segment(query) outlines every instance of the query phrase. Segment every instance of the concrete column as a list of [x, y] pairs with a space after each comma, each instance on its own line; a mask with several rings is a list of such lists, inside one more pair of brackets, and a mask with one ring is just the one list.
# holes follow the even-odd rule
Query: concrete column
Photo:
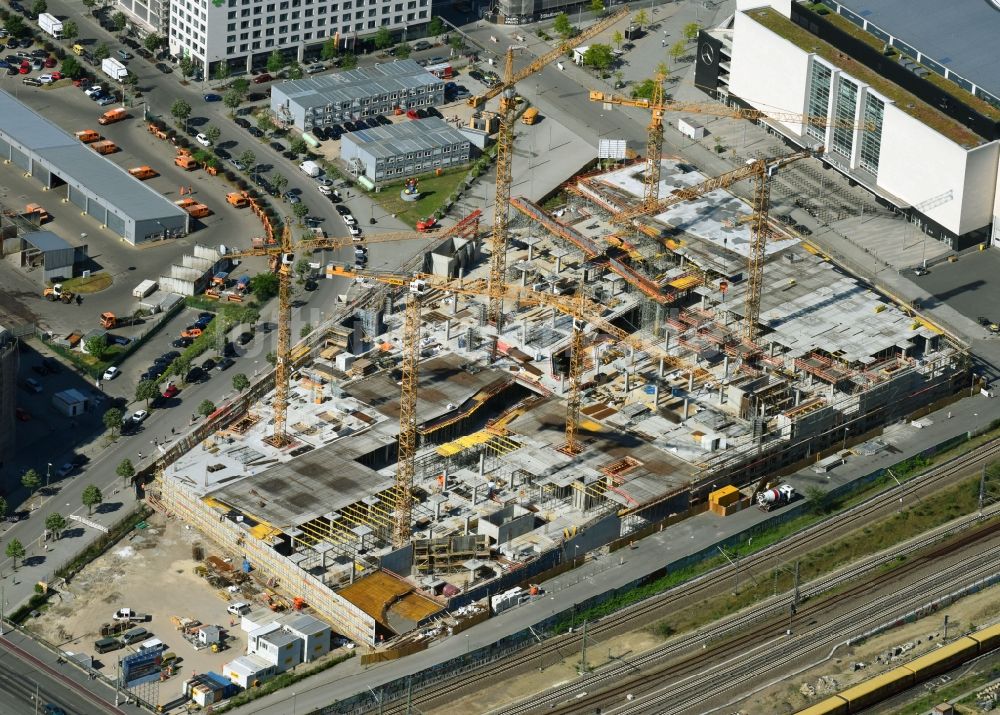
[[434, 506], [434, 518], [435, 522], [440, 521], [441, 501], [435, 501]]
[[448, 470], [446, 466], [442, 473], [442, 491], [447, 490], [448, 486]]
[[522, 320], [521, 327], [521, 342], [522, 346], [526, 346], [527, 340], [528, 331], [527, 320]]
[[526, 287], [527, 283], [527, 277], [528, 273], [526, 269], [521, 272], [521, 281], [520, 283], [522, 287]]
[[253, 55], [249, 53], [246, 58], [246, 71], [247, 75], [251, 75], [252, 71], [252, 61]]
[[452, 315], [456, 315], [459, 309], [459, 298], [457, 294], [451, 295], [452, 301], [451, 305], [452, 309], [451, 311]]
[[664, 344], [664, 350], [669, 350], [670, 346], [670, 343], [671, 335], [669, 331], [665, 331]]
[[624, 391], [626, 398], [630, 389], [630, 373], [626, 371], [624, 377]]
[[[479, 485], [475, 484], [472, 488], [471, 493], [471, 498], [472, 506], [476, 506], [478, 502], [478, 489]], [[468, 521], [466, 524], [466, 531], [468, 531]]]
[[555, 273], [558, 275], [561, 271], [561, 264], [562, 256], [557, 256], [556, 258], [555, 269]]
[[801, 391], [799, 388], [795, 388], [795, 393], [794, 406], [798, 406], [800, 404], [801, 400]]
[[701, 301], [700, 305], [701, 309], [705, 309], [707, 304], [707, 298], [706, 294], [701, 296]]
[[555, 328], [559, 316], [559, 312], [555, 309], [553, 309], [552, 312], [552, 327]]
[[835, 386], [834, 384], [830, 384], [829, 389], [829, 399], [832, 401], [835, 397]]
[[653, 331], [654, 336], [658, 335], [664, 316], [664, 308], [662, 304], [657, 304], [655, 308], [655, 319]]
[[659, 385], [655, 383], [654, 387], [653, 398], [653, 408], [654, 410], [658, 409], [659, 401]]
[[529, 243], [527, 258], [529, 262], [533, 260], [533, 255], [534, 245], [536, 245], [532, 242], [533, 243]]
[[664, 371], [664, 359], [661, 357], [659, 360], [658, 373], [658, 377], [663, 377]]
[[776, 344], [772, 341], [769, 344], [769, 355], [770, 357], [774, 357]]
[[680, 257], [680, 268], [684, 268], [686, 264], [686, 257], [682, 254]]
[[730, 359], [727, 354], [724, 358], [724, 377], [728, 379], [729, 373], [729, 363]]
[[446, 319], [444, 325], [444, 334], [445, 332], [444, 339], [445, 343], [449, 342], [450, 336], [450, 331], [451, 323], [450, 319]]
[[693, 391], [693, 371], [689, 371], [688, 378], [688, 384], [687, 388], [688, 392]]
[[485, 466], [485, 453], [480, 451], [479, 457], [478, 474], [480, 478], [484, 478]]
[[719, 389], [719, 400], [720, 404], [724, 404], [725, 400], [724, 391], [724, 386], [720, 384]]
[[689, 398], [685, 397], [683, 403], [682, 420], [686, 420], [688, 418], [689, 410]]
[[470, 531], [470, 525], [471, 515], [466, 515], [464, 518], [464, 527], [465, 535], [469, 535]]
[[508, 489], [513, 490], [515, 486], [515, 484], [514, 471], [512, 470], [510, 473], [508, 481]]

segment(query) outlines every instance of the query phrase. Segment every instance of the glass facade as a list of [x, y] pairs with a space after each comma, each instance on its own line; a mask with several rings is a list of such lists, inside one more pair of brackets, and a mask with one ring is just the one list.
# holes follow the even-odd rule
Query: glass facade
[[[877, 177], [879, 162], [879, 158], [884, 109], [884, 102], [868, 93], [865, 98], [863, 118], [866, 127], [862, 132], [859, 161], [860, 168]], [[867, 125], [874, 125], [874, 129], [868, 129]]]
[[[809, 89], [808, 114], [814, 116], [827, 117], [828, 113], [829, 100], [832, 72], [828, 67], [818, 62], [813, 61]], [[807, 124], [806, 129], [806, 134], [820, 140], [825, 140], [826, 127]]]
[[[857, 104], [858, 86], [857, 84], [841, 76], [838, 82], [834, 112], [834, 118], [846, 122], [854, 122]], [[833, 133], [832, 150], [837, 153], [847, 158], [851, 157], [853, 147], [854, 129], [844, 125], [844, 127], [834, 127]]]

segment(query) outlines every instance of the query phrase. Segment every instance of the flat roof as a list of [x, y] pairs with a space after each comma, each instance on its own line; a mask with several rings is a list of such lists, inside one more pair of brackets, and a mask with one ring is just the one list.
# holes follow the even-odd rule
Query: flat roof
[[344, 598], [383, 625], [390, 627], [390, 610], [404, 620], [415, 624], [442, 610], [442, 606], [433, 600], [415, 592], [415, 587], [411, 584], [381, 571], [377, 571], [338, 591], [338, 595]]
[[22, 239], [36, 249], [45, 252], [73, 248], [70, 244], [57, 235], [49, 231], [38, 231], [22, 235]]
[[444, 81], [427, 71], [414, 60], [399, 60], [389, 63], [382, 63], [367, 67], [314, 77], [285, 81], [277, 84], [275, 88], [290, 101], [305, 107], [325, 106], [329, 104], [349, 102], [379, 94], [413, 90], [436, 85], [443, 86]]
[[461, 143], [471, 143], [467, 137], [437, 116], [405, 122], [361, 130], [343, 135], [342, 141], [360, 145], [368, 152], [378, 158], [388, 158], [420, 150], [431, 150]]
[[982, 87], [995, 96], [1000, 97], [1000, 74], [997, 70], [997, 38], [1000, 34], [1000, 11], [986, 0], [858, 0], [838, 0], [839, 4], [971, 82]]
[[0, 133], [37, 155], [41, 159], [51, 164], [62, 178], [72, 180], [94, 192], [105, 205], [119, 215], [139, 221], [175, 216], [187, 219], [184, 211], [118, 166], [25, 105], [8, 92], [0, 90]]

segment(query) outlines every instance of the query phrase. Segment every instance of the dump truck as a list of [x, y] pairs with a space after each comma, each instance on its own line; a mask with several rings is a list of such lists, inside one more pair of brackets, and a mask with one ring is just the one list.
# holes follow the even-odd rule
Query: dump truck
[[159, 139], [166, 140], [167, 136], [166, 132], [156, 127], [156, 125], [150, 122], [147, 126], [148, 131]]
[[192, 171], [198, 168], [198, 164], [187, 151], [182, 149], [178, 153], [174, 160], [175, 165], [176, 165], [187, 171]]
[[119, 147], [111, 140], [102, 140], [93, 143], [89, 146], [100, 154], [105, 155], [117, 152]]
[[25, 208], [25, 215], [28, 216], [37, 215], [39, 220], [39, 224], [45, 223], [47, 221], [51, 218], [44, 207], [35, 203], [28, 203]]
[[249, 205], [249, 201], [245, 192], [232, 192], [227, 194], [226, 199], [228, 203], [236, 208], [243, 208]]
[[128, 115], [125, 109], [118, 107], [104, 112], [98, 120], [99, 124], [106, 125], [127, 119]]
[[140, 180], [145, 180], [156, 177], [158, 174], [148, 166], [138, 166], [140, 167], [135, 167], [128, 170], [132, 176]]
[[63, 24], [58, 18], [51, 14], [46, 12], [38, 15], [37, 21], [40, 29], [56, 39], [61, 39], [63, 34]]
[[122, 63], [115, 59], [110, 57], [102, 60], [101, 68], [104, 73], [116, 81], [122, 82], [128, 74], [128, 70]]
[[50, 287], [46, 287], [43, 292], [43, 297], [52, 302], [57, 301], [57, 300], [67, 304], [71, 303], [75, 297], [73, 293], [62, 288], [62, 284], [57, 283]]
[[91, 143], [97, 141], [101, 138], [99, 133], [94, 130], [87, 129], [78, 131], [75, 134], [76, 138], [83, 143]]

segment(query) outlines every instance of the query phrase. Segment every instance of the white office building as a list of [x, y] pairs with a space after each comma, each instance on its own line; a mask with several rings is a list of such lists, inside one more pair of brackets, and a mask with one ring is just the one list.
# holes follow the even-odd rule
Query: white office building
[[870, 191], [881, 204], [897, 209], [930, 235], [958, 250], [1000, 239], [1000, 196], [997, 185], [1000, 149], [1000, 74], [997, 70], [995, 37], [1000, 36], [1000, 12], [981, 0], [822, 0], [822, 4], [782, 0], [738, 0], [735, 15], [718, 28], [700, 33], [695, 84], [723, 102], [768, 111], [780, 110], [843, 120], [857, 128], [828, 127], [773, 120], [766, 123], [797, 146], [823, 146], [822, 161]]
[[335, 38], [342, 49], [350, 49], [359, 38], [371, 35], [383, 26], [394, 32], [427, 24], [431, 17], [431, 0], [286, 0], [174, 0], [170, 3], [169, 46], [171, 54], [191, 56], [203, 69], [207, 78], [221, 60], [233, 66], [264, 66], [269, 55], [276, 50], [299, 61], [307, 54], [313, 54], [330, 38]]
[[163, 36], [167, 35], [167, 25], [169, 17], [169, 10], [170, 0], [117, 0], [116, 8], [124, 13], [130, 22], [137, 30], [140, 37], [145, 37], [150, 34], [155, 34]]

